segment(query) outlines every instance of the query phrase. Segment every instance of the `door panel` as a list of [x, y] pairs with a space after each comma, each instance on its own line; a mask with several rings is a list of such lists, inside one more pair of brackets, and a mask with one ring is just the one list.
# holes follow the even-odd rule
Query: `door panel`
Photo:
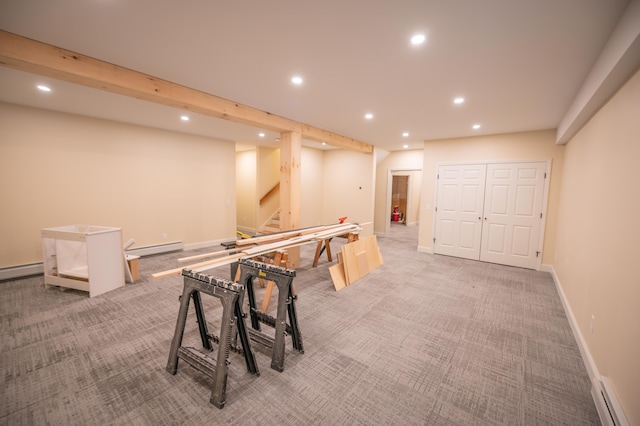
[[504, 164], [488, 164], [487, 169], [484, 221], [482, 236], [480, 260], [514, 266], [529, 268], [537, 268], [537, 247], [541, 221], [542, 206], [543, 202], [545, 163], [506, 163]]
[[480, 239], [482, 231], [482, 223], [481, 219], [483, 208], [484, 192], [486, 172], [486, 165], [464, 165], [440, 166], [438, 170], [438, 176], [436, 223], [434, 249], [435, 253], [449, 255], [478, 260], [480, 255]]

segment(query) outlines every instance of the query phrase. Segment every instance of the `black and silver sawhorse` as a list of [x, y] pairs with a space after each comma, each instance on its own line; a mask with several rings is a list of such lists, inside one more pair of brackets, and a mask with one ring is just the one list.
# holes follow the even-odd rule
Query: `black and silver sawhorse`
[[[252, 340], [272, 348], [272, 358], [271, 367], [281, 373], [284, 369], [285, 347], [285, 334], [291, 335], [293, 348], [304, 354], [301, 332], [298, 325], [295, 303], [297, 296], [293, 296], [292, 283], [296, 274], [295, 270], [286, 269], [282, 267], [259, 262], [249, 259], [239, 259], [237, 266], [240, 270], [238, 282], [245, 287], [248, 298], [251, 323], [252, 328], [247, 329]], [[254, 278], [261, 278], [275, 283], [278, 289], [277, 313], [275, 318], [258, 310], [256, 303], [253, 282]], [[275, 336], [271, 337], [261, 332], [260, 322], [275, 328]], [[287, 325], [287, 316], [289, 321]]]
[[[180, 302], [180, 307], [174, 335], [166, 368], [169, 373], [176, 374], [179, 359], [183, 360], [197, 370], [213, 379], [212, 391], [210, 401], [214, 405], [220, 409], [224, 407], [228, 372], [228, 359], [230, 350], [241, 352], [244, 356], [248, 371], [259, 376], [259, 372], [248, 336], [241, 305], [244, 292], [244, 286], [230, 281], [200, 274], [184, 269], [182, 273], [184, 280], [184, 287]], [[182, 347], [182, 343], [189, 306], [189, 302], [193, 297], [194, 305], [203, 346], [208, 350], [212, 350], [211, 339], [218, 344], [217, 358], [213, 364], [213, 358], [205, 355], [194, 348]], [[200, 293], [208, 294], [217, 298], [221, 301], [223, 309], [220, 333], [219, 337], [208, 334], [207, 325], [202, 304]], [[243, 348], [232, 347], [231, 341], [235, 331]]]

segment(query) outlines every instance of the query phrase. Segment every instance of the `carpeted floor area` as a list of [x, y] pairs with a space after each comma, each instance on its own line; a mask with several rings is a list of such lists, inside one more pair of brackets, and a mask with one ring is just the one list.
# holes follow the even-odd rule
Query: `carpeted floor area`
[[[340, 292], [334, 292], [324, 255], [318, 268], [311, 267], [315, 245], [302, 247], [302, 263], [293, 282], [298, 295], [296, 304], [305, 353], [294, 351], [288, 337], [284, 372], [270, 369], [271, 350], [253, 343], [261, 376], [248, 374], [242, 356], [231, 352], [225, 406], [221, 411], [209, 403], [211, 380], [181, 361], [176, 376], [165, 371], [182, 291], [182, 276], [153, 280], [149, 274], [178, 266], [176, 259], [187, 254], [180, 252], [140, 259], [141, 281], [89, 300], [87, 293], [44, 288], [41, 276], [0, 283], [0, 425], [92, 425], [115, 424], [140, 425], [213, 424], [254, 425], [579, 425], [600, 424], [590, 393], [590, 382], [551, 276], [546, 273], [417, 252], [417, 228], [398, 225], [378, 241], [385, 264]], [[222, 311], [217, 299], [202, 297], [210, 327], [214, 331]], [[184, 345], [201, 346], [192, 308], [187, 323]], [[229, 278], [228, 267], [208, 271], [213, 275]], [[345, 240], [333, 239], [334, 254]]]

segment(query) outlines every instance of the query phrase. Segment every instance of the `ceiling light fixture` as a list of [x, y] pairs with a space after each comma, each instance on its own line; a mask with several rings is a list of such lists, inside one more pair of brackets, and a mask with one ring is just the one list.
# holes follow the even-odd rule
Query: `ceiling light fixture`
[[261, 137], [261, 138], [265, 137], [265, 133], [261, 132], [260, 134], [259, 132], [259, 137]]
[[423, 34], [417, 34], [411, 37], [411, 44], [414, 45], [420, 45], [424, 43], [426, 39], [426, 36]]
[[408, 137], [409, 135], [409, 133], [407, 132], [403, 132], [402, 136], [404, 137]]
[[47, 92], [51, 92], [51, 88], [47, 87], [49, 86], [42, 85], [38, 85], [37, 87], [40, 91]]
[[458, 97], [454, 99], [454, 103], [456, 104], [460, 104], [464, 103], [465, 99], [462, 97]]
[[373, 114], [371, 113], [366, 113], [365, 115], [365, 119], [369, 120], [373, 119]]
[[187, 115], [183, 115], [180, 117], [182, 121], [186, 121], [185, 122], [190, 120], [190, 119]]
[[477, 130], [478, 129], [482, 126], [479, 124], [474, 124], [472, 127], [472, 128]]
[[291, 82], [296, 85], [300, 85], [304, 82], [303, 81], [302, 77], [298, 76], [294, 76], [293, 78], [292, 76]]
[[404, 147], [402, 148], [406, 149], [410, 146], [406, 144], [402, 146]]

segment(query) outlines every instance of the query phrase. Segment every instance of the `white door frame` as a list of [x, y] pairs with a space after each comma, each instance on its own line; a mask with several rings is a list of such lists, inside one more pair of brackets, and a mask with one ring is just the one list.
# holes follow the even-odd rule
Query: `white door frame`
[[[386, 191], [385, 210], [385, 226], [384, 233], [385, 235], [389, 234], [390, 230], [390, 226], [389, 213], [391, 211], [392, 191], [392, 184], [393, 174], [396, 172], [411, 172], [418, 171], [422, 172], [424, 170], [420, 168], [388, 168], [387, 185]], [[407, 212], [405, 212], [405, 218], [411, 204], [411, 196], [410, 196], [414, 179], [409, 178], [407, 193]]]
[[[517, 160], [498, 160], [476, 161], [454, 162], [440, 162], [436, 163], [435, 168], [436, 179], [434, 179], [435, 184], [434, 193], [434, 208], [437, 204], [438, 196], [438, 183], [437, 176], [440, 166], [459, 165], [488, 164], [513, 163], [543, 162], [546, 166], [542, 205], [542, 212], [543, 216], [540, 226], [540, 231], [538, 239], [538, 250], [541, 254], [537, 259], [537, 264], [535, 270], [541, 270], [544, 242], [544, 237], [546, 225], [549, 192], [551, 176], [551, 169], [552, 159], [519, 159]], [[432, 217], [432, 235], [435, 239], [436, 219], [435, 211]], [[390, 207], [390, 197], [389, 199], [389, 209]]]

